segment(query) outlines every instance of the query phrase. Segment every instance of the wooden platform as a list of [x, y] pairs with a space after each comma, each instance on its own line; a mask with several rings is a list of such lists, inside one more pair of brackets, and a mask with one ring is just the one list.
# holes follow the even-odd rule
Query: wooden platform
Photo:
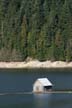
[[38, 94], [72, 94], [72, 90], [52, 90], [54, 91], [42, 92], [15, 92], [11, 93], [13, 92], [9, 93], [0, 93], [0, 97], [2, 95], [25, 95]]

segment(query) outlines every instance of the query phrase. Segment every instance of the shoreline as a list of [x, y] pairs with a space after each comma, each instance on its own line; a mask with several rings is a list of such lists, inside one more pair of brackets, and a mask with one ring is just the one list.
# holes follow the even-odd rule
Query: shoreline
[[56, 68], [54, 69], [63, 68], [72, 68], [72, 62], [68, 62], [58, 61], [50, 62], [52, 61], [47, 61], [41, 62], [37, 60], [33, 60], [31, 61], [25, 62], [27, 61], [23, 62], [0, 62], [0, 69], [5, 69], [3, 68], [9, 69], [16, 68], [20, 69], [24, 68], [25, 69], [26, 68], [31, 69], [38, 68], [42, 68], [51, 69]]

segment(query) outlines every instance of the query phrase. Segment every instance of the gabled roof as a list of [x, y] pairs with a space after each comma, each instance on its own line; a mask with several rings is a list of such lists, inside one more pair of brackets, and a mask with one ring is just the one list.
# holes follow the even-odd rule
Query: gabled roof
[[39, 78], [38, 81], [44, 86], [52, 86], [52, 83], [47, 79], [49, 78]]

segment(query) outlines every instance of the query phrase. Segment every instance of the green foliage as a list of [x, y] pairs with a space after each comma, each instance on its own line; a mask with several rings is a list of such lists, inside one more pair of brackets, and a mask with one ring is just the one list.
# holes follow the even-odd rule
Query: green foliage
[[0, 0], [0, 61], [22, 61], [29, 57], [35, 58], [41, 61], [48, 60], [55, 61], [53, 60], [57, 60], [68, 61], [66, 62], [72, 61], [72, 0], [27, 0]]
[[27, 56], [27, 24], [26, 17], [24, 15], [21, 27], [21, 31], [20, 40], [20, 50], [23, 56], [23, 58], [24, 60]]

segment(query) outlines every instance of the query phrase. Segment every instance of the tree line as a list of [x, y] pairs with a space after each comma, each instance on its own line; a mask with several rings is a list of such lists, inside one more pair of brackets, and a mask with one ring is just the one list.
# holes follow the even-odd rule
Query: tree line
[[72, 61], [72, 0], [0, 0], [0, 61], [22, 61], [26, 60], [27, 57], [31, 57], [31, 58], [40, 60], [41, 61], [47, 60], [56, 61], [56, 60], [67, 61], [67, 62]]

